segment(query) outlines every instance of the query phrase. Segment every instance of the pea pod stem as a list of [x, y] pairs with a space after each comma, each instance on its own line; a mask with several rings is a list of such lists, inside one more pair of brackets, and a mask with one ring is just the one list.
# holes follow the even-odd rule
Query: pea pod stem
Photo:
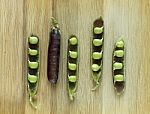
[[51, 17], [52, 26], [57, 27], [58, 29], [58, 24], [57, 20], [53, 17]]

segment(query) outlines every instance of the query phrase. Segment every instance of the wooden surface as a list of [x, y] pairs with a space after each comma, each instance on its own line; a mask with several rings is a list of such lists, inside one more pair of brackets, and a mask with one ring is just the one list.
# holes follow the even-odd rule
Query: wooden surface
[[[150, 20], [150, 0], [52, 0], [0, 0], [0, 75], [0, 114], [150, 114], [150, 51], [149, 47], [150, 43]], [[26, 40], [32, 33], [38, 35], [40, 38], [41, 54], [41, 76], [39, 89], [37, 97], [38, 101], [38, 108], [36, 111], [29, 105], [28, 100], [26, 82], [26, 49], [27, 45]], [[102, 84], [95, 93], [91, 91], [92, 85], [90, 67], [90, 48], [92, 33], [92, 22], [101, 15], [103, 16], [105, 23], [104, 59], [104, 67]], [[58, 83], [56, 86], [52, 86], [47, 80], [46, 70], [47, 66], [47, 56], [48, 36], [50, 28], [50, 18], [52, 15], [58, 19], [62, 32], [60, 73]], [[66, 74], [67, 40], [70, 34], [74, 34], [78, 36], [80, 45], [80, 54], [78, 91], [74, 102], [70, 102], [68, 98], [66, 80]], [[111, 69], [113, 44], [117, 39], [121, 35], [125, 36], [126, 47], [127, 51], [126, 56], [126, 89], [124, 95], [119, 97], [114, 92], [112, 81], [112, 74]]]

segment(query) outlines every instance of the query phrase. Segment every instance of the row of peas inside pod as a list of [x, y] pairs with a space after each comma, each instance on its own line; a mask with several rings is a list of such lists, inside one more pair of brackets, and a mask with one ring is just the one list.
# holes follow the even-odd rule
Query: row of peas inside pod
[[91, 59], [92, 58], [91, 62], [92, 66], [91, 65], [92, 69], [92, 77], [94, 84], [94, 88], [91, 90], [95, 90], [100, 84], [100, 82], [102, 75], [103, 59], [103, 43], [104, 39], [103, 35], [104, 31], [103, 19], [101, 17], [99, 18], [98, 19], [94, 21], [93, 26], [93, 34], [92, 49], [92, 55]]
[[112, 68], [113, 72], [113, 81], [114, 87], [118, 95], [121, 95], [119, 94], [123, 93], [125, 86], [125, 44], [123, 38], [120, 38], [116, 43], [114, 47], [113, 58], [113, 64]]
[[29, 97], [29, 101], [32, 107], [33, 106], [35, 108], [37, 108], [36, 104], [34, 102], [34, 97], [36, 96], [38, 87], [39, 73], [39, 56], [40, 58], [39, 54], [40, 56], [39, 51], [39, 38], [37, 36], [31, 35], [28, 39], [28, 77], [27, 75], [28, 82], [28, 89]]
[[67, 84], [68, 88], [68, 92], [70, 100], [73, 100], [74, 99], [77, 88], [78, 72], [78, 53], [79, 55], [78, 48], [78, 40], [76, 36], [74, 35], [70, 36], [70, 37], [68, 41], [68, 55], [67, 59], [68, 65], [67, 73], [68, 79], [67, 77], [68, 81], [68, 86]]

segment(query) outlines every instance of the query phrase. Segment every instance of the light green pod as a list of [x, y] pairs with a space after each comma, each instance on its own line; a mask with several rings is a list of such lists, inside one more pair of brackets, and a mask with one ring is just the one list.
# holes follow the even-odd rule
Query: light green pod
[[122, 40], [116, 42], [116, 47], [121, 48], [125, 47], [124, 46], [124, 41]]
[[76, 37], [73, 37], [69, 39], [71, 45], [77, 45], [78, 41]]
[[37, 76], [28, 74], [28, 79], [30, 83], [36, 83], [38, 79], [38, 77]]
[[76, 70], [77, 66], [76, 64], [72, 63], [68, 63], [68, 66], [69, 70]]
[[29, 43], [32, 44], [37, 44], [38, 42], [38, 38], [34, 36], [30, 36], [32, 37], [29, 37]]
[[123, 68], [123, 64], [118, 62], [116, 62], [113, 64], [113, 68], [114, 70], [118, 69], [122, 69]]
[[34, 56], [38, 54], [38, 50], [28, 48], [30, 49], [28, 51], [29, 55]]
[[103, 42], [103, 38], [101, 39], [93, 39], [93, 45], [96, 46], [101, 46]]
[[30, 68], [33, 69], [37, 69], [38, 67], [38, 62], [33, 62], [27, 61], [30, 63], [28, 63]]
[[77, 52], [73, 51], [69, 51], [69, 56], [72, 58], [77, 58], [78, 55]]
[[124, 55], [124, 51], [122, 50], [116, 50], [114, 53], [116, 57], [123, 57]]
[[76, 82], [77, 81], [77, 77], [75, 76], [68, 76], [68, 80], [71, 82]]
[[118, 81], [119, 82], [124, 81], [124, 76], [120, 74], [116, 75], [114, 77], [114, 82]]
[[94, 60], [95, 59], [101, 59], [103, 54], [101, 53], [103, 52], [93, 52], [92, 56]]
[[101, 34], [103, 31], [103, 27], [95, 27], [94, 29], [94, 33], [97, 34]]
[[102, 67], [97, 64], [93, 64], [92, 67], [93, 72], [94, 71], [97, 71]]

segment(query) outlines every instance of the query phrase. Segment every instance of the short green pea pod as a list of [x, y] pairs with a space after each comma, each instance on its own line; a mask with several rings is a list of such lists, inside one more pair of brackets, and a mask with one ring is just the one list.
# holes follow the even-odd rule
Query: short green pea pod
[[115, 90], [117, 94], [117, 95], [121, 95], [124, 91], [125, 85], [125, 43], [123, 39], [123, 37], [121, 37], [115, 44], [113, 54], [113, 64], [112, 62], [113, 66], [112, 64], [113, 78], [113, 82]]
[[35, 97], [37, 93], [38, 88], [39, 76], [39, 70], [40, 60], [39, 45], [39, 38], [37, 36], [31, 35], [28, 39], [28, 64], [27, 68], [28, 68], [27, 80], [28, 86], [27, 85], [29, 97], [29, 101], [32, 107], [37, 108], [37, 105], [33, 102], [35, 102]]
[[74, 99], [77, 89], [78, 73], [78, 59], [79, 55], [78, 48], [78, 40], [76, 36], [74, 35], [70, 36], [70, 37], [68, 41], [68, 50], [67, 54], [68, 52], [67, 57], [67, 84], [68, 92], [70, 100], [74, 100]]
[[100, 83], [102, 76], [103, 60], [103, 52], [104, 36], [104, 23], [102, 17], [101, 17], [97, 19], [93, 22], [93, 36], [92, 40], [91, 55], [91, 64], [92, 78], [94, 86], [92, 89], [92, 90], [96, 90], [97, 88], [100, 84]]

